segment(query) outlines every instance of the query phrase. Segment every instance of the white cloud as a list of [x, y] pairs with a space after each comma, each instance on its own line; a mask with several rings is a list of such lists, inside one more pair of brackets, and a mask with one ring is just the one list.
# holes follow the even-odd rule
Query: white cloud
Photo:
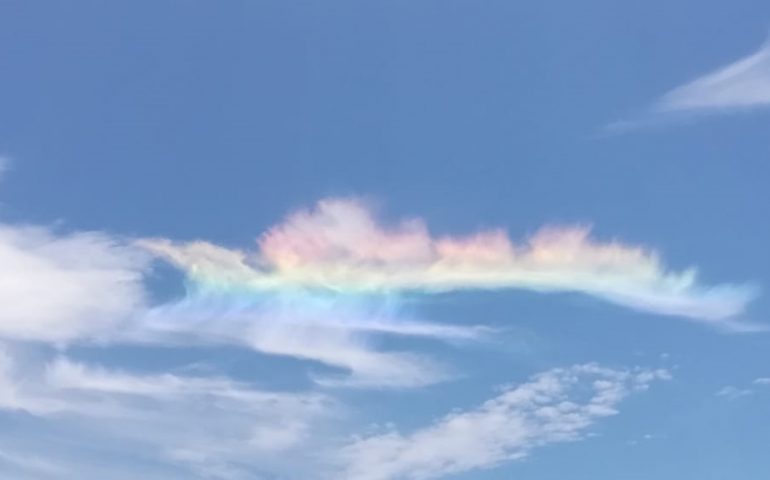
[[163, 240], [141, 242], [143, 246], [179, 265], [191, 278], [189, 294], [182, 300], [148, 308], [143, 275], [148, 269], [145, 250], [99, 232], [60, 234], [46, 228], [0, 224], [0, 338], [42, 341], [60, 344], [94, 340], [117, 343], [152, 342], [160, 345], [223, 344], [246, 346], [270, 355], [292, 356], [344, 370], [338, 374], [314, 372], [313, 378], [322, 384], [364, 387], [418, 387], [452, 378], [455, 373], [432, 358], [411, 352], [382, 350], [375, 339], [382, 335], [415, 336], [451, 342], [478, 340], [486, 331], [478, 326], [451, 326], [408, 319], [401, 297], [411, 291], [421, 295], [456, 289], [523, 288], [538, 291], [578, 291], [633, 308], [664, 314], [679, 315], [734, 329], [747, 327], [736, 320], [754, 293], [749, 287], [730, 285], [711, 287], [699, 285], [694, 271], [667, 272], [654, 251], [615, 242], [599, 242], [590, 238], [586, 229], [551, 229], [540, 232], [522, 245], [514, 245], [501, 230], [476, 233], [467, 237], [432, 237], [421, 220], [408, 220], [391, 227], [380, 225], [365, 205], [355, 200], [328, 199], [319, 203], [317, 209], [295, 213], [260, 238], [260, 250], [250, 254], [201, 242], [179, 245]]
[[0, 337], [57, 342], [69, 341], [81, 337], [94, 337], [111, 330], [126, 320], [144, 305], [144, 288], [141, 277], [146, 266], [145, 254], [103, 234], [93, 232], [58, 235], [42, 227], [0, 225]]
[[[499, 395], [473, 409], [453, 413], [406, 436], [393, 431], [348, 441], [350, 425], [340, 419], [345, 410], [325, 394], [306, 392], [269, 392], [220, 376], [197, 377], [173, 374], [136, 373], [89, 365], [60, 356], [36, 365], [19, 361], [6, 352], [0, 377], [16, 389], [12, 402], [2, 396], [0, 410], [23, 410], [67, 431], [68, 443], [26, 431], [24, 439], [16, 438], [12, 453], [0, 442], [0, 472], [20, 471], [39, 479], [90, 478], [111, 465], [97, 461], [99, 449], [112, 453], [113, 461], [149, 466], [140, 478], [203, 478], [224, 480], [266, 478], [326, 478], [354, 480], [428, 479], [475, 469], [493, 467], [503, 462], [523, 458], [540, 446], [583, 439], [598, 419], [616, 414], [619, 403], [630, 394], [647, 389], [652, 382], [670, 377], [665, 370], [615, 370], [591, 364], [547, 371], [520, 385], [504, 387]], [[43, 457], [23, 448], [31, 445], [48, 452]], [[130, 468], [117, 478], [132, 478]]]
[[[0, 410], [24, 411], [61, 427], [84, 446], [117, 445], [130, 456], [156, 462], [182, 466], [197, 471], [218, 470], [229, 465], [248, 464], [252, 469], [262, 464], [279, 469], [288, 466], [288, 459], [276, 454], [301, 456], [313, 432], [311, 427], [334, 414], [337, 407], [327, 395], [309, 392], [274, 392], [259, 390], [247, 384], [222, 377], [197, 377], [172, 374], [140, 374], [92, 366], [61, 357], [39, 364], [21, 363], [5, 351], [0, 351]], [[20, 461], [26, 455], [22, 452], [15, 456], [15, 467], [36, 470], [37, 464], [22, 465]], [[76, 473], [95, 465], [76, 467]]]
[[714, 112], [738, 109], [745, 109], [770, 106], [770, 42], [765, 42], [758, 51], [672, 90], [663, 96], [655, 106], [657, 112]]
[[[390, 351], [377, 344], [377, 335], [396, 335], [455, 342], [478, 340], [488, 331], [477, 326], [451, 326], [411, 319], [400, 296], [413, 288], [420, 294], [464, 288], [525, 288], [537, 291], [578, 291], [637, 309], [730, 323], [752, 296], [743, 287], [702, 287], [692, 271], [668, 272], [654, 252], [617, 243], [592, 241], [585, 229], [547, 230], [516, 246], [500, 231], [484, 232], [465, 238], [433, 238], [420, 221], [407, 221], [392, 229], [380, 226], [361, 204], [328, 200], [319, 212], [296, 215], [263, 236], [256, 256], [203, 243], [179, 245], [164, 241], [143, 244], [181, 266], [193, 281], [184, 299], [149, 307], [144, 276], [148, 268], [146, 252], [125, 241], [97, 232], [61, 234], [47, 228], [0, 224], [0, 337], [10, 348], [0, 348], [0, 410], [22, 412], [56, 426], [94, 449], [109, 444], [143, 461], [185, 466], [205, 478], [251, 478], [258, 468], [270, 473], [288, 471], [291, 461], [312, 465], [328, 452], [331, 437], [318, 427], [339, 411], [330, 397], [315, 392], [270, 392], [228, 377], [136, 372], [81, 363], [65, 356], [23, 359], [14, 352], [29, 345], [52, 344], [58, 347], [95, 341], [108, 348], [117, 344], [151, 343], [168, 349], [202, 344], [245, 346], [264, 353], [305, 359], [340, 369], [341, 373], [312, 372], [318, 384], [366, 387], [420, 387], [452, 377], [452, 371], [432, 358], [412, 351]], [[432, 426], [405, 436], [395, 432], [359, 439], [333, 458], [343, 458], [343, 474], [354, 480], [419, 479], [493, 465], [524, 456], [537, 446], [581, 438], [596, 419], [613, 414], [620, 399], [666, 374], [655, 371], [617, 371], [590, 365], [548, 372], [489, 401], [477, 409], [447, 416]], [[65, 469], [82, 478], [103, 478], [104, 466], [71, 461], [42, 463], [21, 448], [11, 451], [0, 442], [0, 462], [43, 478], [57, 478], [47, 467]], [[581, 397], [584, 380], [590, 382], [590, 397]]]
[[735, 400], [747, 396], [752, 395], [754, 392], [750, 389], [744, 389], [733, 386], [726, 386], [716, 392], [716, 396], [727, 398], [729, 400]]
[[669, 373], [661, 370], [615, 370], [593, 365], [582, 365], [564, 369], [555, 369], [536, 376], [526, 383], [506, 389], [498, 396], [473, 409], [450, 414], [438, 420], [432, 425], [405, 435], [394, 431], [358, 439], [344, 449], [340, 456], [345, 467], [344, 474], [338, 477], [348, 480], [425, 480], [477, 469], [489, 468], [504, 462], [523, 458], [536, 448], [551, 444], [577, 440], [585, 436], [589, 428], [600, 418], [616, 414], [619, 402], [633, 392], [644, 390], [655, 380], [669, 378]]
[[337, 366], [349, 371], [350, 376], [316, 375], [316, 381], [326, 385], [341, 385], [365, 387], [418, 387], [446, 380], [450, 375], [446, 370], [433, 361], [421, 355], [402, 352], [383, 352], [375, 350], [359, 337], [353, 335], [346, 329], [332, 329], [319, 324], [295, 324], [284, 325], [263, 325], [267, 328], [254, 330], [249, 340], [249, 345], [262, 352], [279, 355], [286, 355], [318, 361], [333, 366]]
[[50, 342], [60, 345], [94, 340], [116, 343], [150, 342], [167, 345], [219, 343], [247, 346], [267, 354], [289, 356], [318, 362], [345, 370], [347, 374], [314, 376], [320, 383], [364, 387], [415, 387], [446, 380], [451, 374], [438, 363], [420, 355], [404, 352], [381, 352], [371, 344], [371, 336], [380, 334], [419, 336], [457, 341], [477, 338], [482, 330], [475, 327], [456, 327], [394, 318], [387, 299], [373, 303], [330, 302], [325, 298], [311, 298], [307, 295], [291, 296], [267, 296], [243, 309], [241, 299], [231, 296], [218, 298], [225, 303], [216, 308], [202, 297], [151, 307], [147, 306], [144, 275], [148, 268], [148, 253], [124, 241], [96, 232], [61, 234], [41, 227], [0, 224], [0, 339]]
[[[717, 391], [715, 395], [730, 400], [734, 400], [755, 394], [755, 390], [751, 388], [741, 388], [730, 385], [724, 387]], [[761, 377], [753, 380], [752, 385], [759, 387], [770, 385], [770, 378]]]
[[347, 301], [310, 299], [307, 294], [297, 297], [260, 299], [254, 303], [231, 297], [204, 298], [194, 294], [182, 301], [161, 306], [149, 311], [135, 329], [125, 332], [125, 341], [191, 344], [200, 343], [242, 345], [267, 354], [299, 358], [342, 369], [338, 374], [314, 372], [313, 377], [318, 383], [326, 385], [385, 388], [419, 387], [448, 379], [453, 375], [448, 368], [425, 356], [409, 352], [381, 351], [371, 337], [378, 335], [414, 336], [453, 342], [461, 342], [479, 339], [487, 330], [477, 327], [448, 326], [432, 323], [399, 319], [382, 309], [380, 302], [371, 300], [362, 305], [352, 305]]

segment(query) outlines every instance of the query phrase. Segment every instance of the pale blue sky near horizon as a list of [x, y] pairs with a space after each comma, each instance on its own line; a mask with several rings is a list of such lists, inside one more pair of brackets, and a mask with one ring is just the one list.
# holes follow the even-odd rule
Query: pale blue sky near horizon
[[[714, 112], [608, 134], [607, 124], [644, 115], [666, 92], [757, 51], [770, 33], [770, 2], [740, 0], [734, 2], [492, 1], [198, 1], [66, 2], [5, 0], [0, 6], [0, 155], [10, 160], [0, 183], [0, 216], [5, 223], [53, 225], [59, 232], [100, 230], [116, 236], [205, 240], [230, 247], [251, 248], [256, 237], [294, 210], [326, 197], [362, 196], [378, 204], [384, 218], [422, 217], [434, 234], [463, 234], [499, 226], [517, 240], [551, 224], [592, 225], [595, 237], [654, 248], [674, 271], [696, 266], [703, 284], [754, 284], [761, 290], [744, 315], [753, 322], [770, 325], [770, 259], [768, 110]], [[466, 480], [764, 479], [770, 469], [770, 387], [751, 383], [770, 374], [770, 333], [726, 333], [700, 323], [626, 309], [579, 295], [498, 291], [440, 295], [409, 308], [414, 317], [453, 325], [482, 324], [501, 329], [496, 339], [466, 346], [403, 338], [382, 338], [377, 345], [425, 350], [458, 368], [458, 379], [408, 391], [341, 389], [334, 398], [356, 408], [344, 422], [361, 425], [392, 423], [407, 432], [457, 409], [468, 409], [493, 396], [497, 385], [524, 382], [530, 375], [556, 367], [591, 362], [614, 366], [668, 368], [673, 378], [623, 402], [619, 414], [597, 422], [586, 439], [534, 449], [527, 458], [445, 477]], [[159, 348], [82, 345], [70, 348], [72, 358], [147, 372], [210, 359], [236, 378], [292, 392], [313, 388], [305, 372], [327, 368], [296, 359], [221, 347]], [[69, 433], [16, 413], [0, 412], [0, 448], [17, 445], [35, 451], [37, 439]], [[112, 457], [73, 448], [67, 455], [121, 469], [145, 468], [126, 446], [116, 445]], [[178, 275], [160, 266], [153, 293], [163, 299], [182, 290]], [[179, 479], [175, 465], [157, 463], [146, 467]], [[18, 465], [4, 466], [0, 456], [0, 476], [16, 473]], [[727, 386], [749, 392], [744, 395], [718, 395]], [[255, 466], [253, 478], [293, 478], [271, 475]]]

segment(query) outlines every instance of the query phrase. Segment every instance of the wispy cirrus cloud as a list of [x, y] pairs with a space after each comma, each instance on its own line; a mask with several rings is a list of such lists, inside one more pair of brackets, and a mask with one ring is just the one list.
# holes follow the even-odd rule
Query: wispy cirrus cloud
[[745, 285], [724, 285], [710, 286], [699, 284], [695, 270], [673, 271], [667, 269], [655, 251], [614, 241], [604, 242], [594, 240], [586, 227], [547, 227], [520, 243], [514, 243], [502, 229], [488, 230], [461, 237], [433, 237], [422, 220], [410, 219], [387, 227], [379, 223], [366, 204], [356, 199], [327, 199], [319, 202], [315, 208], [296, 212], [261, 236], [255, 251], [227, 249], [207, 242], [177, 243], [163, 239], [145, 240], [140, 243], [150, 251], [167, 259], [185, 271], [200, 290], [251, 295], [269, 292], [334, 292], [338, 295], [419, 293], [428, 294], [460, 290], [521, 289], [540, 292], [578, 292], [641, 311], [677, 316], [729, 326], [742, 314], [756, 291]]
[[621, 133], [640, 128], [691, 120], [704, 115], [744, 112], [770, 107], [770, 40], [766, 40], [758, 50], [731, 63], [692, 80], [665, 93], [643, 112], [629, 118], [613, 122], [602, 128], [605, 134]]
[[[342, 478], [348, 480], [426, 480], [473, 470], [489, 468], [504, 462], [522, 459], [534, 449], [557, 443], [573, 441], [583, 438], [594, 423], [602, 418], [616, 414], [619, 403], [630, 394], [647, 389], [653, 381], [670, 378], [669, 372], [662, 370], [616, 370], [590, 364], [551, 370], [535, 376], [526, 383], [505, 389], [500, 395], [485, 402], [479, 407], [447, 415], [429, 426], [405, 435], [394, 431], [357, 439], [341, 451], [340, 458], [344, 468]], [[587, 395], [580, 391], [590, 384]]]
[[678, 112], [693, 113], [711, 113], [758, 108], [770, 106], [770, 42], [766, 41], [757, 51], [749, 55], [672, 90], [665, 94], [654, 106], [654, 111], [662, 113]]
[[735, 400], [753, 395], [759, 391], [763, 387], [770, 386], [770, 377], [760, 377], [753, 380], [750, 386], [738, 387], [732, 385], [728, 385], [722, 388], [715, 393], [716, 396], [728, 399], [729, 400]]
[[[274, 459], [277, 454], [300, 455], [315, 432], [313, 426], [333, 416], [338, 408], [330, 397], [321, 393], [268, 391], [222, 376], [195, 376], [172, 373], [141, 373], [112, 369], [75, 361], [63, 356], [48, 358], [33, 356], [24, 360], [0, 349], [0, 411], [20, 411], [41, 419], [79, 439], [79, 448], [97, 451], [108, 446], [126, 451], [125, 457], [141, 462], [173, 466], [176, 473], [187, 471], [187, 476], [174, 474], [173, 478], [189, 478], [192, 471], [206, 478], [238, 478], [239, 464], [246, 464], [251, 471], [260, 463], [279, 470], [289, 463]], [[79, 456], [64, 442], [53, 441], [44, 434], [37, 437], [31, 432], [33, 445], [42, 451], [45, 444], [51, 451], [45, 464], [31, 460], [32, 456], [20, 451], [6, 460], [16, 468], [36, 473], [39, 478], [60, 478], [83, 475], [97, 467], [96, 462], [71, 461]], [[231, 476], [209, 476], [206, 472], [225, 469], [235, 474]], [[50, 471], [37, 471], [50, 464]], [[60, 456], [60, 465], [52, 460]]]
[[752, 389], [746, 388], [740, 388], [730, 385], [722, 388], [715, 393], [716, 396], [725, 398], [729, 400], [734, 400], [751, 395], [754, 393]]
[[121, 340], [144, 343], [198, 344], [223, 344], [247, 347], [269, 355], [285, 356], [308, 360], [339, 369], [338, 373], [313, 373], [312, 377], [318, 384], [370, 388], [414, 388], [443, 381], [455, 376], [450, 368], [424, 355], [404, 351], [381, 350], [372, 339], [379, 336], [413, 337], [460, 343], [482, 339], [489, 329], [478, 326], [453, 326], [404, 318], [407, 314], [398, 299], [297, 291], [258, 294], [254, 292], [217, 292], [192, 286], [184, 299], [155, 307], [146, 312], [131, 329], [121, 332]]

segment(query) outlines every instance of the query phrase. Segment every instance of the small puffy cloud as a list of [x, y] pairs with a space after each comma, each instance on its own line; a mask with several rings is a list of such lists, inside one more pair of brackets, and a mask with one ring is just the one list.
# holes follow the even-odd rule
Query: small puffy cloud
[[498, 396], [473, 409], [451, 413], [427, 427], [405, 434], [393, 431], [357, 439], [342, 450], [340, 457], [344, 474], [338, 477], [348, 480], [426, 480], [495, 466], [505, 462], [524, 458], [534, 449], [552, 444], [579, 440], [585, 436], [598, 419], [616, 414], [619, 403], [630, 394], [647, 389], [653, 381], [670, 378], [668, 372], [661, 370], [616, 370], [590, 364], [547, 371], [520, 385], [507, 388]]
[[770, 386], [770, 377], [760, 377], [762, 378], [758, 378], [753, 381], [753, 384], [758, 385], [766, 386]]

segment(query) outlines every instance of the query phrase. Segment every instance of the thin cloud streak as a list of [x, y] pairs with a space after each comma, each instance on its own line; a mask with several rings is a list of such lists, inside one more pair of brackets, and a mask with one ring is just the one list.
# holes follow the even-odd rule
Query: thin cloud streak
[[766, 40], [757, 51], [669, 91], [663, 95], [650, 107], [638, 115], [612, 122], [602, 128], [600, 134], [605, 135], [623, 134], [642, 128], [659, 128], [675, 124], [690, 123], [705, 115], [744, 112], [770, 107], [770, 40]]
[[379, 299], [371, 299], [361, 302], [356, 298], [321, 298], [299, 293], [277, 297], [269, 295], [251, 299], [219, 293], [196, 291], [180, 301], [162, 305], [150, 310], [137, 321], [131, 330], [124, 331], [116, 341], [173, 345], [209, 344], [238, 345], [266, 354], [298, 358], [341, 369], [338, 373], [312, 373], [311, 378], [320, 385], [365, 388], [414, 388], [447, 380], [455, 376], [452, 370], [427, 356], [401, 351], [381, 351], [372, 340], [379, 335], [418, 337], [456, 344], [484, 339], [489, 329], [473, 326], [451, 326], [400, 318], [399, 304], [390, 300], [385, 304]]
[[702, 113], [742, 110], [770, 106], [770, 42], [766, 41], [757, 51], [717, 70], [696, 79], [665, 94], [654, 107], [654, 111], [662, 113], [679, 112]]
[[746, 388], [740, 388], [733, 386], [725, 386], [715, 393], [716, 396], [726, 398], [729, 400], [736, 400], [740, 398], [752, 395], [754, 392], [753, 390]]

